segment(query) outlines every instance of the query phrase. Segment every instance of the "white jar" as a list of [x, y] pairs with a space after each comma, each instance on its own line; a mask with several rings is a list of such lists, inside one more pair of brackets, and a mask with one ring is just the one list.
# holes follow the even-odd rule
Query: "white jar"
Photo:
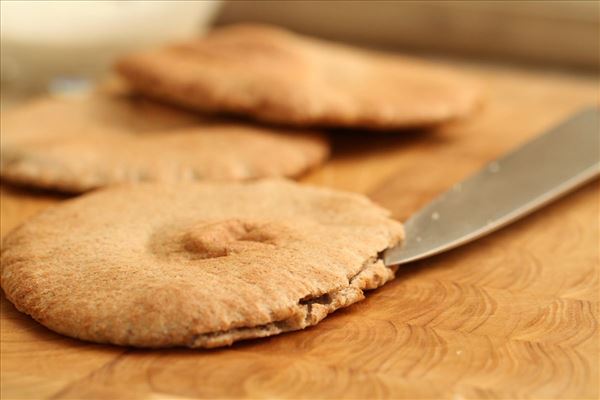
[[163, 42], [202, 34], [218, 9], [220, 1], [9, 1], [1, 0], [1, 56], [2, 81], [26, 89], [37, 89], [45, 87], [54, 79], [64, 77], [71, 79], [89, 79], [103, 75], [118, 56], [134, 49], [158, 45]]

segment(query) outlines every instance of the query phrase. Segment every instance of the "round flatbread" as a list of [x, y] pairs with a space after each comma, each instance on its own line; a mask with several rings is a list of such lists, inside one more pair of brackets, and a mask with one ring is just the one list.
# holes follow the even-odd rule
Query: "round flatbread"
[[38, 215], [8, 235], [3, 242], [1, 282], [7, 297], [19, 309], [51, 329], [66, 335], [91, 341], [145, 347], [185, 346], [194, 347], [212, 347], [228, 345], [237, 340], [268, 336], [313, 325], [335, 310], [363, 299], [363, 291], [381, 286], [394, 277], [394, 270], [385, 266], [378, 254], [401, 241], [403, 233], [401, 224], [389, 218], [387, 212], [363, 196], [279, 180], [268, 180], [248, 183], [176, 184], [138, 184], [100, 190], [63, 203]]
[[315, 133], [264, 127], [201, 117], [174, 109], [128, 94], [113, 94], [98, 92], [81, 98], [43, 98], [3, 113], [1, 120], [1, 142], [0, 173], [3, 178], [17, 183], [71, 192], [80, 192], [117, 183], [147, 181], [168, 183], [213, 180], [246, 180], [264, 177], [293, 177], [324, 161], [329, 153], [328, 143], [322, 135]]
[[479, 101], [479, 88], [476, 83], [457, 73], [428, 63], [410, 58], [365, 51], [320, 40], [308, 38], [277, 28], [258, 25], [235, 25], [217, 29], [200, 39], [127, 56], [118, 63], [117, 70], [141, 93], [197, 110], [236, 113], [275, 123], [302, 126], [354, 127], [392, 130], [400, 128], [432, 125], [469, 114]]

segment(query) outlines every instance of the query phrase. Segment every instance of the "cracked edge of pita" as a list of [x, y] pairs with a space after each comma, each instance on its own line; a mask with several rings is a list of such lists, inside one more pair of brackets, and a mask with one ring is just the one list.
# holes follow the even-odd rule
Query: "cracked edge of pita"
[[379, 255], [368, 259], [358, 273], [348, 279], [348, 285], [333, 291], [325, 293], [319, 296], [312, 296], [298, 301], [291, 316], [283, 320], [275, 321], [262, 325], [236, 328], [225, 331], [204, 333], [194, 335], [186, 345], [192, 348], [213, 348], [232, 345], [235, 341], [261, 338], [275, 335], [286, 332], [300, 330], [316, 324], [338, 309], [347, 307], [365, 298], [364, 291], [375, 289], [394, 279], [398, 266], [385, 266]]

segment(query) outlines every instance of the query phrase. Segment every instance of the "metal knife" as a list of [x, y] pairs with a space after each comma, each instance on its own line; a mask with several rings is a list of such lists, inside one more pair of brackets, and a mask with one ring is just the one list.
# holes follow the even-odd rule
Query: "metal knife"
[[406, 239], [403, 244], [385, 251], [383, 257], [386, 265], [404, 264], [440, 253], [472, 241], [500, 228], [524, 216], [595, 178], [600, 174], [600, 109], [593, 108], [582, 111], [550, 130], [501, 158], [490, 163], [475, 175], [455, 185], [448, 191], [435, 199], [414, 215], [405, 223]]

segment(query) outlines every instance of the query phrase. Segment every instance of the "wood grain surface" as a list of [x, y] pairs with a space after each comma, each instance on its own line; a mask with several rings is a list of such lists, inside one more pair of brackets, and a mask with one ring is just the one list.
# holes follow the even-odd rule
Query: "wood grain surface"
[[[210, 351], [181, 349], [144, 350], [86, 343], [55, 334], [15, 310], [3, 296], [1, 322], [1, 399], [34, 398], [262, 398], [266, 397], [287, 398], [598, 398], [599, 372], [599, 182], [593, 182], [575, 193], [498, 232], [465, 247], [402, 268], [394, 281], [369, 295], [365, 301], [335, 313], [314, 328]], [[599, 103], [598, 81], [592, 77], [572, 77], [555, 72], [523, 71], [506, 67], [463, 65], [488, 85], [487, 100], [477, 116], [431, 132], [410, 132], [394, 135], [339, 132], [333, 135], [334, 159], [303, 178], [304, 182], [367, 193], [403, 220], [437, 194], [499, 155], [520, 144], [585, 105]], [[33, 213], [64, 199], [56, 195], [19, 189], [3, 184], [1, 191], [1, 232], [2, 236]]]

